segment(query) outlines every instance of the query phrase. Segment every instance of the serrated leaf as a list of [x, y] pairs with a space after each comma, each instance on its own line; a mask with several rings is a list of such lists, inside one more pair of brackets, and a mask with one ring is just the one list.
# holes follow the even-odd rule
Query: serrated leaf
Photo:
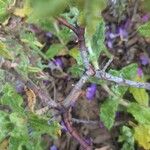
[[54, 58], [54, 56], [57, 56], [59, 52], [65, 50], [64, 46], [61, 44], [53, 44], [53, 46], [52, 44], [48, 50], [47, 50], [46, 54], [47, 58], [52, 59], [50, 58]]
[[45, 134], [46, 133], [52, 136], [53, 137], [57, 137], [60, 133], [61, 129], [60, 131], [60, 125], [56, 122], [52, 122], [49, 124], [47, 119], [45, 119], [39, 116], [33, 114], [29, 114], [28, 119], [30, 120], [28, 120], [32, 128], [41, 134]]
[[25, 17], [29, 15], [32, 11], [31, 6], [30, 8], [29, 2], [30, 1], [26, 0], [23, 6], [23, 8], [16, 8], [14, 11], [14, 15], [21, 17]]
[[142, 25], [138, 28], [139, 33], [144, 36], [146, 37], [150, 37], [150, 21]]
[[4, 58], [12, 60], [13, 58], [13, 57], [10, 52], [11, 51], [8, 51], [5, 45], [5, 44], [0, 41], [0, 56], [4, 57]]
[[37, 73], [42, 71], [42, 69], [37, 67], [28, 66], [27, 69], [29, 73]]
[[127, 66], [126, 65], [123, 69], [122, 68], [120, 72], [122, 76], [126, 79], [130, 79], [130, 80], [134, 79], [137, 73], [137, 71], [138, 65], [134, 63], [131, 64]]
[[120, 142], [123, 142], [123, 146], [122, 146], [121, 150], [134, 150], [134, 141], [133, 132], [129, 127], [125, 126], [123, 126], [121, 130], [121, 135], [120, 133], [119, 137], [118, 141]]
[[[130, 87], [129, 92], [130, 90], [130, 92], [133, 96], [136, 101], [141, 105], [146, 106], [148, 106], [149, 102], [149, 96], [145, 89], [142, 89]], [[137, 77], [133, 80], [139, 82], [144, 82], [143, 78], [141, 77], [135, 76]]]
[[135, 139], [139, 144], [141, 146], [146, 150], [149, 150], [150, 148], [150, 125], [140, 125], [134, 128], [134, 135]]
[[142, 124], [150, 124], [150, 108], [148, 107], [140, 106], [140, 105], [136, 103], [132, 103], [128, 106], [127, 111], [132, 114], [136, 121], [137, 121]]
[[0, 142], [4, 140], [8, 135], [11, 130], [12, 128], [13, 130], [13, 127], [11, 123], [10, 122], [8, 114], [2, 111], [0, 111]]
[[23, 108], [21, 106], [23, 102], [23, 101], [22, 97], [18, 94], [16, 92], [10, 84], [6, 83], [3, 88], [3, 93], [4, 93], [0, 101], [2, 103], [0, 104], [7, 105], [14, 111], [18, 111], [17, 112], [23, 113]]
[[108, 99], [101, 105], [100, 110], [100, 119], [108, 129], [111, 129], [114, 123], [115, 117], [119, 102], [118, 99], [110, 98]]
[[70, 72], [76, 77], [80, 77], [84, 72], [84, 67], [80, 65], [75, 65], [77, 64], [73, 65], [73, 66], [69, 68], [69, 72]]
[[106, 50], [105, 43], [104, 45], [105, 38], [105, 34], [104, 36], [105, 32], [105, 24], [103, 20], [101, 19], [98, 25], [97, 26], [95, 34], [93, 35], [92, 42], [92, 46], [93, 52], [95, 55], [95, 56], [97, 60], [99, 56], [102, 51]]
[[83, 64], [82, 60], [79, 49], [75, 48], [74, 48], [69, 51], [69, 55], [73, 57], [77, 62], [78, 65], [82, 65]]
[[87, 35], [90, 37], [92, 37], [93, 33], [95, 33], [97, 24], [98, 24], [100, 18], [100, 14], [99, 14], [104, 7], [105, 7], [105, 3], [107, 3], [103, 0], [91, 0], [93, 1], [87, 0], [78, 1], [80, 0], [76, 1], [74, 1], [74, 2], [80, 11], [79, 20], [80, 21], [78, 21], [81, 26], [85, 26], [86, 27]]
[[0, 22], [4, 22], [7, 18], [9, 14], [8, 13], [7, 8], [11, 1], [12, 0], [0, 0]]

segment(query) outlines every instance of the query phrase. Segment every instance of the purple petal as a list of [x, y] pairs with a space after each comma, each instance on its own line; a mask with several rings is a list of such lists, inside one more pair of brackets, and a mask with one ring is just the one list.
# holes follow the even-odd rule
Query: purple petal
[[50, 150], [58, 150], [56, 146], [54, 145], [53, 144], [50, 148]]
[[113, 39], [117, 37], [118, 35], [119, 34], [111, 33], [110, 32], [109, 36], [112, 40]]
[[139, 67], [137, 71], [138, 76], [141, 77], [142, 77], [143, 73], [142, 68]]
[[107, 43], [108, 48], [112, 49], [113, 48], [113, 44], [111, 40], [108, 40]]
[[126, 30], [124, 28], [120, 27], [119, 30], [119, 34], [121, 39], [123, 40], [127, 40], [128, 38], [128, 34]]
[[63, 68], [64, 64], [63, 66], [63, 62], [61, 58], [62, 57], [57, 57], [54, 61], [55, 65], [59, 66], [59, 67]]
[[96, 92], [97, 87], [96, 84], [91, 84], [86, 90], [86, 98], [91, 101], [92, 100], [94, 99]]
[[142, 22], [144, 22], [144, 23], [149, 21], [150, 19], [150, 15], [148, 14], [146, 14], [141, 17]]
[[144, 54], [141, 54], [140, 56], [140, 60], [142, 65], [146, 65], [149, 64], [149, 60], [150, 61], [148, 56]]
[[62, 121], [61, 120], [62, 131], [63, 131], [67, 132], [68, 130], [64, 122]]

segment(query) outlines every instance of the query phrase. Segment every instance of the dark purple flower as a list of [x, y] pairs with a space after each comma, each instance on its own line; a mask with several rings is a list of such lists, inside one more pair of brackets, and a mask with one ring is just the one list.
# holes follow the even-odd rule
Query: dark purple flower
[[150, 61], [148, 56], [143, 53], [143, 54], [140, 55], [140, 60], [142, 65], [146, 65], [149, 64], [149, 60]]
[[92, 100], [94, 99], [96, 92], [97, 87], [96, 84], [91, 84], [86, 90], [86, 98], [91, 101]]
[[64, 122], [62, 120], [61, 123], [62, 131], [63, 131], [67, 132], [68, 130]]
[[99, 123], [99, 127], [102, 128], [104, 128], [104, 124], [100, 121]]
[[113, 44], [111, 40], [108, 40], [107, 43], [108, 48], [112, 49], [113, 48]]
[[150, 19], [150, 15], [148, 14], [146, 14], [141, 17], [142, 22], [144, 22], [144, 23], [149, 21]]
[[61, 58], [62, 57], [58, 57], [54, 59], [55, 66], [56, 65], [60, 67], [63, 68], [64, 64], [63, 66], [63, 62]]
[[121, 40], [125, 41], [126, 40], [128, 39], [128, 33], [123, 27], [119, 27], [119, 33]]
[[50, 83], [50, 81], [48, 80], [44, 80], [43, 82], [45, 86], [48, 86]]
[[116, 119], [119, 119], [120, 117], [120, 112], [116, 112]]
[[119, 34], [114, 33], [110, 33], [109, 36], [109, 38], [113, 39], [119, 36], [117, 35]]
[[52, 38], [52, 33], [50, 32], [46, 32], [45, 34], [48, 38]]
[[142, 77], [143, 73], [142, 68], [139, 67], [137, 71], [138, 76], [141, 77]]
[[90, 138], [86, 138], [85, 140], [88, 145], [92, 145], [93, 141], [92, 138], [88, 137]]
[[24, 91], [24, 83], [20, 81], [16, 81], [16, 85], [15, 85], [17, 93], [22, 94]]
[[50, 148], [50, 150], [58, 150], [58, 148], [54, 145], [53, 144]]

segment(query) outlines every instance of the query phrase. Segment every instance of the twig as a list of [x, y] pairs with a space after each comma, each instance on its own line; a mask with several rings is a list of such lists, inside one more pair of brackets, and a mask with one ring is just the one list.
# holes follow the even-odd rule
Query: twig
[[106, 64], [102, 70], [103, 71], [105, 72], [106, 70], [109, 66], [113, 60], [114, 58], [114, 56], [112, 56]]
[[114, 82], [118, 84], [118, 85], [127, 86], [138, 88], [143, 88], [149, 90], [150, 90], [150, 83], [146, 83], [133, 81], [125, 79], [120, 77], [114, 76], [110, 74], [100, 70], [101, 71], [96, 71], [95, 77], [105, 80]]
[[77, 26], [78, 27], [75, 27], [67, 22], [65, 19], [59, 17], [57, 18], [56, 18], [58, 22], [72, 30], [77, 36], [78, 38], [79, 47], [82, 59], [84, 66], [86, 69], [87, 70], [89, 70], [91, 65], [90, 65], [88, 57], [88, 50], [85, 43], [85, 39], [84, 36], [85, 32], [85, 28]]
[[[79, 123], [83, 124], [87, 124], [92, 125], [99, 126], [101, 122], [96, 120], [95, 121], [91, 120], [84, 120], [80, 119], [72, 118], [72, 121], [75, 123], [81, 124]], [[124, 123], [126, 121], [117, 121], [114, 125], [114, 126], [118, 126]]]
[[81, 93], [81, 89], [83, 86], [87, 81], [89, 77], [87, 75], [83, 75], [81, 78], [76, 84], [69, 94], [64, 101], [63, 104], [64, 107], [67, 108], [73, 105], [74, 105]]
[[84, 149], [85, 150], [92, 150], [93, 149], [91, 145], [90, 145], [83, 139], [84, 138], [80, 136], [76, 130], [72, 125], [71, 118], [70, 120], [69, 112], [67, 112], [63, 114], [62, 117], [64, 123], [67, 129], [71, 136], [75, 138], [80, 144]]

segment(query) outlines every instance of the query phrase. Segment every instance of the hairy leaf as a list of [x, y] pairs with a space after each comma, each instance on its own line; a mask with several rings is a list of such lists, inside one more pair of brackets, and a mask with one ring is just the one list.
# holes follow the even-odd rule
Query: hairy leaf
[[8, 51], [5, 45], [5, 44], [0, 41], [0, 56], [1, 56], [8, 59], [12, 60], [13, 58], [12, 53], [11, 55], [10, 51]]
[[139, 104], [135, 103], [131, 103], [128, 107], [127, 111], [133, 115], [136, 121], [137, 121], [142, 124], [150, 124], [150, 108], [148, 107], [140, 106]]
[[150, 37], [150, 29], [149, 31], [150, 27], [150, 21], [142, 25], [138, 28], [139, 33], [144, 36], [146, 37]]
[[9, 133], [13, 128], [13, 126], [10, 122], [8, 114], [3, 111], [0, 111], [0, 142], [2, 142], [9, 134]]
[[61, 44], [53, 44], [53, 46], [52, 44], [46, 53], [46, 56], [50, 59], [57, 55], [59, 52], [65, 50], [64, 46]]
[[121, 150], [134, 150], [134, 139], [133, 132], [129, 127], [125, 126], [123, 126], [121, 130], [121, 135], [119, 135], [119, 139], [118, 140], [119, 142], [123, 142], [123, 146], [122, 146]]
[[138, 126], [134, 128], [134, 135], [135, 139], [139, 144], [141, 146], [146, 150], [149, 150], [150, 148], [150, 125], [138, 125]]
[[[130, 91], [129, 89], [130, 93], [132, 93], [132, 94], [134, 98], [139, 104], [144, 106], [148, 106], [149, 102], [149, 96], [145, 89], [142, 89], [130, 87]], [[136, 76], [135, 81], [140, 82], [144, 82], [143, 78]]]
[[51, 122], [49, 123], [47, 119], [42, 118], [42, 117], [31, 114], [31, 116], [29, 113], [28, 119], [29, 123], [33, 129], [34, 130], [35, 130], [41, 134], [45, 134], [46, 133], [52, 136], [53, 137], [58, 137], [56, 136], [60, 135], [60, 128], [59, 124], [55, 122]]
[[101, 120], [108, 129], [111, 129], [112, 125], [113, 126], [115, 118], [115, 116], [118, 106], [119, 102], [118, 99], [108, 98], [110, 99], [108, 99], [101, 105], [100, 110], [100, 118]]
[[105, 42], [105, 34], [104, 36], [105, 30], [105, 24], [103, 20], [101, 19], [98, 25], [97, 26], [95, 34], [93, 35], [92, 42], [92, 52], [90, 52], [90, 55], [92, 62], [95, 61], [97, 61], [99, 57], [101, 52], [103, 51], [107, 51], [105, 45], [104, 40]]
[[4, 93], [0, 101], [2, 103], [0, 104], [7, 105], [14, 111], [18, 111], [17, 112], [23, 113], [23, 108], [21, 106], [23, 102], [23, 101], [22, 97], [18, 94], [16, 92], [10, 84], [6, 83], [3, 88], [3, 93]]

